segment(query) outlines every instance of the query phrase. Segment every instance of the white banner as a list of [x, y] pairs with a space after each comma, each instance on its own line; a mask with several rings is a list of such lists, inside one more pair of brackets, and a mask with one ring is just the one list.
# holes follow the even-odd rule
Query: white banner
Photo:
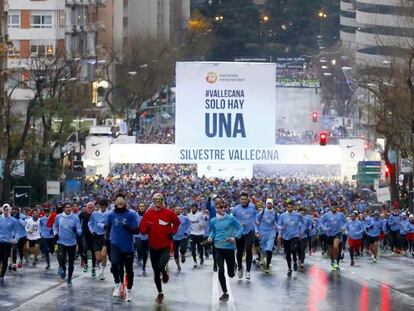
[[196, 62], [178, 62], [176, 66], [176, 144], [181, 147], [220, 148], [248, 148], [252, 147], [259, 148], [274, 146], [275, 142], [275, 122], [276, 92], [275, 83], [276, 65], [268, 63], [240, 63], [234, 62], [230, 63]]
[[357, 174], [357, 170], [358, 162], [364, 160], [365, 148], [364, 149], [365, 141], [362, 139], [340, 139], [340, 145], [342, 158], [341, 165], [341, 176], [350, 178], [351, 180], [352, 176]]
[[253, 176], [253, 164], [228, 164], [230, 163], [220, 165], [215, 163], [210, 163], [208, 164], [202, 163], [197, 165], [197, 174], [199, 177], [214, 178], [221, 178], [225, 179], [233, 177], [237, 179], [247, 178], [251, 179]]
[[47, 181], [47, 195], [59, 195], [60, 193], [60, 182], [58, 181]]
[[342, 160], [341, 149], [338, 145], [321, 146], [317, 145], [279, 145], [273, 148], [181, 148], [175, 145], [145, 144], [112, 144], [110, 147], [110, 163], [214, 163], [222, 165], [224, 163], [240, 163], [263, 164], [309, 164], [340, 165]]
[[377, 196], [378, 200], [378, 202], [385, 203], [383, 202], [389, 201], [391, 200], [390, 191], [389, 192], [389, 187], [385, 187], [383, 188], [377, 188], [376, 191]]
[[96, 174], [98, 175], [107, 176], [110, 172], [110, 146], [112, 137], [102, 136], [88, 136], [85, 141], [85, 145], [86, 149], [83, 158], [85, 168], [86, 167], [91, 166], [96, 167]]

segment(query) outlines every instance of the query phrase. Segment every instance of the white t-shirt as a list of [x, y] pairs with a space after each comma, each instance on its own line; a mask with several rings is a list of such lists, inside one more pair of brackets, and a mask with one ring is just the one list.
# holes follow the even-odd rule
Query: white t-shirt
[[25, 228], [27, 233], [27, 239], [30, 240], [37, 240], [41, 238], [40, 233], [40, 220], [35, 221], [31, 218], [27, 220]]
[[204, 235], [205, 233], [205, 228], [204, 230], [205, 224], [204, 216], [201, 212], [197, 212], [196, 214], [193, 214], [191, 211], [188, 215], [191, 225], [191, 234], [194, 235]]

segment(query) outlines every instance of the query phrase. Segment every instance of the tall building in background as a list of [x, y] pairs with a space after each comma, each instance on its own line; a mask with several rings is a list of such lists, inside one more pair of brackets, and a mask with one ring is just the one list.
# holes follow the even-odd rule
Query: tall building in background
[[103, 22], [106, 32], [102, 34], [98, 34], [98, 46], [103, 47], [112, 48], [122, 56], [122, 48], [128, 44], [128, 40], [138, 37], [150, 37], [164, 39], [170, 41], [180, 41], [187, 27], [190, 16], [190, 0], [107, 0], [106, 7], [98, 11], [99, 20]]
[[[28, 59], [32, 57], [63, 57], [69, 61], [76, 61], [80, 63], [81, 72], [78, 79], [85, 82], [93, 80], [96, 63], [96, 46], [97, 32], [105, 30], [102, 23], [97, 20], [97, 11], [105, 5], [105, 0], [46, 0], [42, 1], [22, 0], [8, 1], [8, 21], [7, 25], [9, 36], [12, 46], [8, 54], [8, 68], [12, 68], [13, 72], [8, 81], [8, 88], [12, 87], [25, 80], [24, 69]], [[30, 88], [18, 88], [13, 93], [12, 99], [16, 101], [19, 110], [25, 111], [26, 103], [34, 96]]]
[[408, 49], [413, 46], [414, 42], [413, 36], [414, 28], [414, 15], [406, 12], [414, 12], [414, 7], [406, 9], [406, 5], [412, 5], [411, 1], [407, 2], [392, 0], [341, 0], [341, 36], [342, 42], [354, 52], [356, 61], [362, 64], [373, 66], [387, 66], [387, 62], [400, 54], [401, 50]]

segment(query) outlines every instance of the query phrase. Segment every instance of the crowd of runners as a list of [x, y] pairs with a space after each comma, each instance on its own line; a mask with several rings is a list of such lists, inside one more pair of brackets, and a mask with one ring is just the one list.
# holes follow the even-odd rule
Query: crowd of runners
[[[44, 269], [55, 269], [68, 286], [72, 286], [72, 277], [77, 259], [84, 272], [101, 281], [107, 277], [106, 266], [109, 266], [115, 282], [113, 295], [117, 300], [124, 292], [126, 301], [131, 301], [134, 281], [134, 262], [139, 265], [142, 274], [146, 276], [149, 257], [157, 292], [156, 303], [162, 303], [164, 299], [163, 284], [169, 281], [168, 265], [171, 257], [175, 260], [169, 266], [175, 265], [178, 273], [187, 261], [196, 268], [211, 256], [213, 260], [213, 272], [217, 272], [222, 291], [220, 302], [229, 300], [225, 276], [251, 279], [252, 265], [262, 266], [263, 274], [282, 267], [272, 267], [272, 256], [284, 250], [287, 268], [287, 277], [291, 277], [293, 271], [304, 272], [306, 255], [320, 254], [330, 258], [332, 271], [340, 270], [340, 264], [349, 252], [350, 265], [354, 265], [357, 257], [370, 255], [373, 264], [384, 251], [401, 256], [414, 256], [414, 216], [401, 209], [398, 202], [389, 207], [371, 207], [351, 184], [331, 179], [311, 177], [283, 177], [279, 176], [237, 180], [198, 178], [194, 166], [158, 165], [142, 165], [109, 177], [90, 180], [82, 196], [31, 209], [24, 209], [5, 203], [0, 210], [0, 257], [1, 265], [0, 282], [4, 283], [6, 272], [13, 273], [29, 265], [38, 266], [40, 256], [45, 257]], [[51, 267], [50, 255], [58, 258], [58, 267]]]

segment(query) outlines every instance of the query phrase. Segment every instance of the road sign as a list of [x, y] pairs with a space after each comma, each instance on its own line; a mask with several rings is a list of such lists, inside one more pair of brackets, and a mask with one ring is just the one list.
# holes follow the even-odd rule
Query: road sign
[[375, 181], [380, 178], [381, 174], [381, 161], [359, 161], [358, 164], [357, 182], [361, 185], [374, 185]]
[[381, 161], [359, 161], [358, 163], [358, 167], [367, 166], [377, 166], [381, 167]]

